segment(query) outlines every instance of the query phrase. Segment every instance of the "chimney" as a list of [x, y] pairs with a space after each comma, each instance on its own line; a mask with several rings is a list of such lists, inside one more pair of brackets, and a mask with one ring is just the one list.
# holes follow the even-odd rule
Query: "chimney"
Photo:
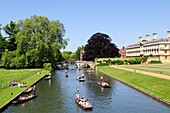
[[153, 40], [156, 40], [157, 36], [157, 33], [153, 33]]
[[167, 31], [167, 37], [170, 38], [170, 31]]
[[140, 35], [139, 40], [139, 42], [142, 42], [142, 37]]
[[149, 41], [150, 39], [150, 35], [146, 35], [146, 40]]

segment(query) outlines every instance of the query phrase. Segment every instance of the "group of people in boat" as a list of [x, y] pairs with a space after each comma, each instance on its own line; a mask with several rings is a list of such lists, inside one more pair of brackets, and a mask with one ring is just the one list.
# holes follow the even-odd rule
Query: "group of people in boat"
[[80, 89], [76, 88], [76, 99], [77, 103], [85, 108], [91, 106], [92, 107], [87, 98], [86, 100], [84, 97], [79, 97], [79, 90]]
[[34, 95], [32, 93], [31, 95], [21, 96], [18, 98], [21, 100], [25, 100], [33, 97]]
[[83, 75], [78, 78], [79, 79], [84, 79], [84, 74], [81, 74]]
[[[32, 90], [28, 92], [26, 91], [28, 89], [28, 87], [26, 90], [25, 89], [25, 93], [24, 91], [22, 95], [20, 95], [20, 97], [16, 100], [12, 101], [13, 104], [16, 104], [21, 103], [36, 97], [38, 96], [36, 93], [36, 86], [34, 85], [30, 87], [29, 86], [30, 90], [31, 88]], [[31, 94], [26, 94], [26, 93], [30, 93]]]
[[101, 76], [101, 80], [98, 82], [97, 83], [102, 87], [106, 88], [110, 88], [111, 87], [108, 83], [103, 81], [103, 76]]

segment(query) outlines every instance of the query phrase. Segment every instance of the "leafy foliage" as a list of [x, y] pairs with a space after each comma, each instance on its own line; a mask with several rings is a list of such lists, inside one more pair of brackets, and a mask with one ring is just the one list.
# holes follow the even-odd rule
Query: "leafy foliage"
[[120, 56], [119, 51], [119, 50], [115, 44], [110, 42], [112, 41], [111, 38], [106, 34], [101, 33], [97, 33], [93, 35], [92, 35], [88, 41], [88, 44], [86, 44], [84, 50], [85, 52], [83, 56], [83, 60], [92, 61], [94, 61], [95, 58], [109, 58], [109, 57], [111, 58], [118, 57]]
[[18, 29], [16, 27], [17, 24], [15, 22], [11, 21], [9, 25], [8, 23], [7, 25], [3, 27], [3, 29], [8, 36], [8, 41], [7, 48], [9, 51], [13, 51], [16, 50], [17, 46], [16, 41], [15, 43], [16, 39], [16, 35], [18, 31]]
[[63, 58], [65, 59], [63, 60], [67, 60], [71, 58], [70, 55], [73, 53], [70, 51], [65, 51], [61, 53]]
[[51, 64], [49, 63], [44, 63], [43, 67], [44, 67], [45, 70], [52, 70]]
[[2, 36], [1, 31], [2, 27], [1, 29], [1, 23], [0, 26], [0, 60], [2, 56], [2, 54], [5, 50], [7, 43], [6, 38]]
[[17, 33], [15, 36], [15, 42], [17, 46], [16, 50], [11, 52], [7, 50], [3, 55], [4, 66], [5, 64], [6, 68], [24, 68], [43, 67], [43, 63], [50, 62], [52, 67], [52, 68], [56, 68], [56, 66], [55, 62], [62, 59], [61, 58], [62, 56], [60, 52], [60, 49], [65, 47], [67, 44], [68, 39], [63, 39], [64, 33], [65, 35], [65, 30], [63, 24], [57, 20], [58, 21], [49, 21], [48, 18], [41, 16], [37, 16], [35, 15], [30, 18], [28, 18], [24, 20], [19, 21], [16, 26], [15, 29], [17, 29]]
[[149, 62], [151, 63], [149, 64], [162, 64], [162, 62], [161, 61], [157, 61], [153, 60]]
[[80, 53], [83, 49], [84, 51], [84, 46], [83, 45], [80, 47], [78, 47], [75, 53], [75, 60], [80, 60]]

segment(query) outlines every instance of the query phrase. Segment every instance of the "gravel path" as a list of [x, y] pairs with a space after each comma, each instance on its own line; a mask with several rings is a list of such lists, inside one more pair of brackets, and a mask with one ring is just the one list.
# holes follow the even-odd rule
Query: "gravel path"
[[113, 68], [121, 69], [129, 71], [143, 74], [156, 77], [165, 79], [170, 80], [170, 76], [162, 74], [158, 74], [156, 73], [143, 71], [134, 69], [130, 69], [121, 67], [117, 65], [112, 65], [109, 67], [115, 67]]

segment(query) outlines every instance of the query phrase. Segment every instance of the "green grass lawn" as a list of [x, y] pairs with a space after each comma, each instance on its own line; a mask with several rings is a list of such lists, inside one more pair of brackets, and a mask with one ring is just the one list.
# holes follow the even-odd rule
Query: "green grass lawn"
[[161, 73], [167, 75], [169, 75], [170, 77], [170, 64], [143, 64], [141, 65], [118, 65], [121, 67], [133, 69], [145, 71], [150, 72], [159, 73], [160, 74]]
[[[11, 87], [11, 82], [14, 80], [21, 82], [25, 82], [28, 86], [32, 85], [33, 83], [41, 78], [47, 73], [48, 73], [48, 70], [38, 69], [26, 69], [16, 70], [12, 70], [0, 69], [0, 108], [6, 103], [9, 101], [21, 92], [25, 90], [27, 88], [22, 88], [15, 86], [16, 87], [12, 86]], [[38, 71], [42, 73], [41, 74], [37, 74]], [[8, 85], [10, 82], [10, 86]]]
[[117, 79], [122, 81], [135, 87], [141, 89], [157, 96], [166, 100], [170, 101], [170, 80], [163, 79], [154, 77], [141, 74], [133, 72], [131, 72], [124, 70], [116, 69], [112, 67], [106, 66], [97, 66], [98, 70], [99, 70]]

